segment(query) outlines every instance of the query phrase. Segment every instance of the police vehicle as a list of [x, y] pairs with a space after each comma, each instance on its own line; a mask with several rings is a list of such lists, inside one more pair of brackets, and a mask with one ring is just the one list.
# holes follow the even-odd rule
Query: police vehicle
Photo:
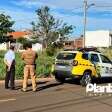
[[66, 78], [78, 78], [80, 79], [80, 83], [82, 86], [86, 86], [89, 83], [91, 83], [93, 78], [101, 78], [108, 77], [108, 78], [112, 77], [112, 61], [107, 57], [101, 53], [99, 52], [95, 49], [87, 48], [83, 48], [85, 49], [73, 50], [68, 50], [62, 51], [58, 53], [55, 59], [55, 63], [52, 67], [52, 71], [57, 81], [58, 80], [60, 82], [64, 82]]

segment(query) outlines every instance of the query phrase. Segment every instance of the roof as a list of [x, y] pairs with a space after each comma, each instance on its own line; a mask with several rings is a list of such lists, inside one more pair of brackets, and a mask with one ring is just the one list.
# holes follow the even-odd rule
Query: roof
[[25, 38], [25, 36], [30, 34], [30, 32], [23, 31], [20, 31], [16, 32], [12, 32], [7, 35], [12, 36], [13, 39], [24, 38]]

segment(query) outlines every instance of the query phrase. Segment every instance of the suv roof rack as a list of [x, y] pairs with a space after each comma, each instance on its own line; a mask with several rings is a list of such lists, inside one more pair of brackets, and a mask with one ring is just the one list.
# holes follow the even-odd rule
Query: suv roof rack
[[64, 49], [64, 51], [76, 51], [76, 49]]
[[91, 47], [93, 48], [79, 48], [78, 51], [84, 52], [88, 52], [92, 51], [100, 53], [100, 51], [97, 51], [99, 50], [95, 47]]
[[100, 53], [100, 51], [97, 51], [99, 50], [95, 47], [90, 47], [92, 48], [83, 48], [71, 49], [64, 49], [64, 51], [74, 51], [87, 52], [91, 52], [91, 51]]

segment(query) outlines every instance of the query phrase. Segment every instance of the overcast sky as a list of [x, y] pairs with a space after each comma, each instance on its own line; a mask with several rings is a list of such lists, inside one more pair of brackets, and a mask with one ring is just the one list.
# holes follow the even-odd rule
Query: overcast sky
[[[12, 17], [12, 19], [16, 22], [14, 26], [15, 29], [18, 30], [26, 29], [31, 28], [31, 27], [30, 23], [35, 20], [36, 16], [34, 11], [42, 6], [48, 6], [51, 8], [51, 12], [55, 17], [56, 18], [63, 20], [63, 21], [68, 23], [68, 24], [76, 26], [76, 29], [74, 29], [74, 33], [72, 35], [76, 37], [76, 36], [80, 36], [83, 32], [83, 0], [1, 0], [0, 3], [0, 12], [4, 12]], [[93, 3], [96, 5], [90, 7], [87, 12], [88, 12], [87, 19], [87, 30], [112, 30], [112, 0], [88, 0], [88, 5], [89, 5]]]

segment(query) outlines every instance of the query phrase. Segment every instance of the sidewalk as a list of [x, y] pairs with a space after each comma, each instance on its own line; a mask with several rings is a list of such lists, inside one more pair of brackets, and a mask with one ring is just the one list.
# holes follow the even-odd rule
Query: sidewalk
[[[56, 78], [50, 77], [52, 78], [39, 78], [35, 79], [38, 81], [36, 82], [41, 81], [51, 81], [55, 79]], [[15, 80], [16, 83], [22, 83], [23, 80], [21, 79], [19, 80]], [[0, 80], [0, 84], [4, 84], [4, 80]], [[31, 81], [31, 79], [27, 79], [30, 81]]]

